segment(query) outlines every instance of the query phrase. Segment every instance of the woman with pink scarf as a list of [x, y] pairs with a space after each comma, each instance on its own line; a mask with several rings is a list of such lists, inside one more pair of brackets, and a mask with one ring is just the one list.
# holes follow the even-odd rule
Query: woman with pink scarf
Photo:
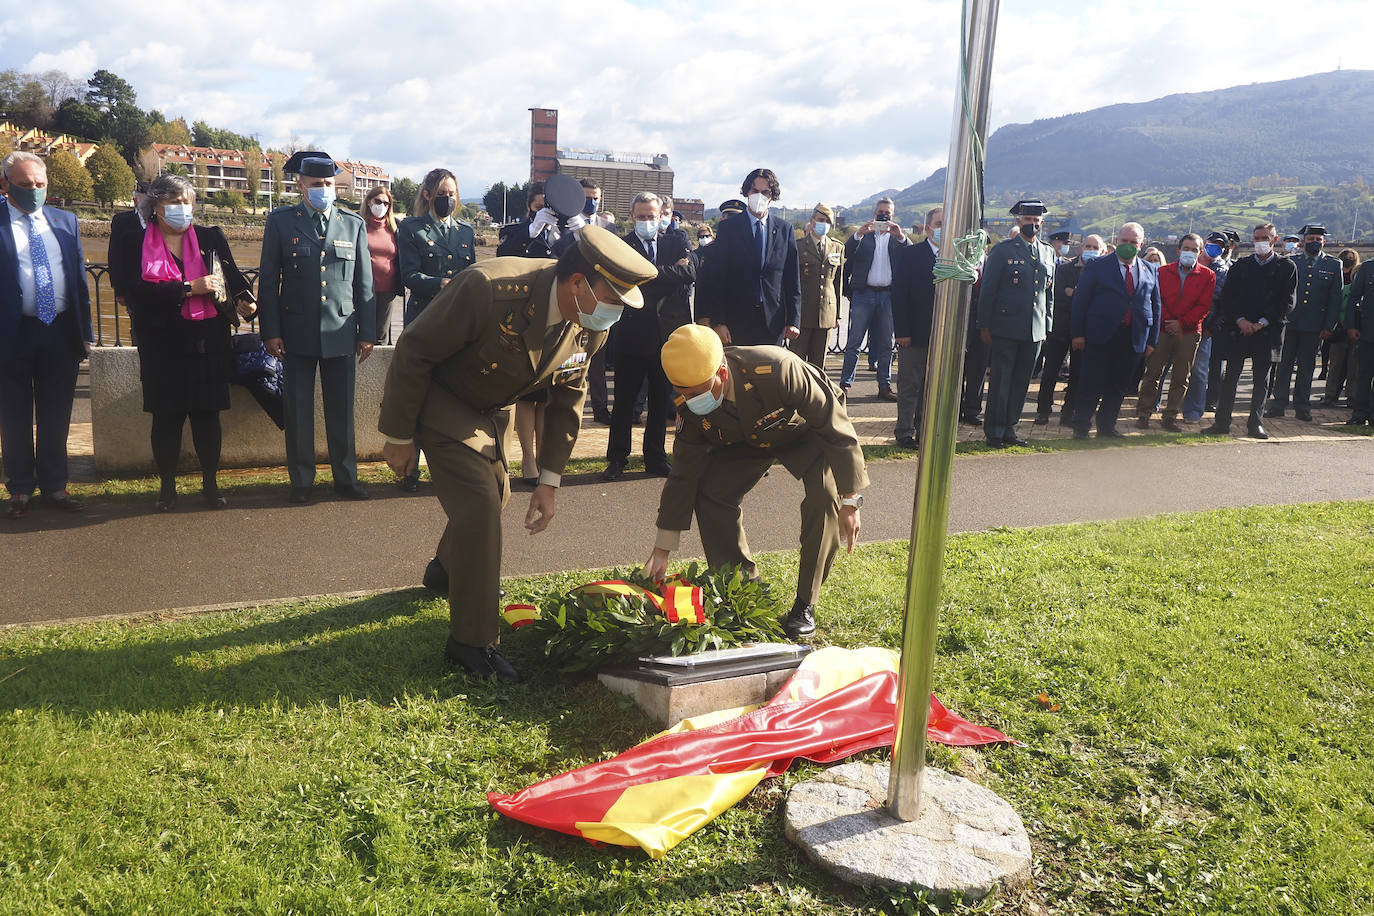
[[220, 411], [228, 408], [232, 365], [231, 330], [241, 316], [250, 317], [256, 309], [249, 283], [235, 264], [225, 236], [218, 227], [193, 227], [194, 188], [186, 178], [165, 174], [153, 181], [139, 208], [148, 226], [140, 239], [135, 236], [110, 256], [123, 258], [130, 281], [126, 301], [133, 322], [140, 359], [144, 410], [152, 414], [151, 447], [162, 483], [156, 509], [169, 512], [176, 504], [176, 475], [184, 425], [189, 418], [195, 451], [202, 471], [202, 500], [209, 509], [223, 508], [226, 502], [216, 487], [221, 447]]

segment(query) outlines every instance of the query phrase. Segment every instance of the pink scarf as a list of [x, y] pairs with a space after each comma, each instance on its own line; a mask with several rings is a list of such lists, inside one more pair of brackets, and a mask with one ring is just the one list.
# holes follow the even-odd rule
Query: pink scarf
[[[184, 274], [177, 266], [156, 223], [150, 221], [146, 230], [142, 248], [142, 279], [151, 282], [191, 282], [209, 273], [200, 252], [194, 227], [188, 227], [182, 238], [182, 263], [184, 267]], [[186, 298], [182, 305], [181, 316], [187, 320], [198, 321], [214, 318], [219, 313], [210, 295], [194, 295]]]

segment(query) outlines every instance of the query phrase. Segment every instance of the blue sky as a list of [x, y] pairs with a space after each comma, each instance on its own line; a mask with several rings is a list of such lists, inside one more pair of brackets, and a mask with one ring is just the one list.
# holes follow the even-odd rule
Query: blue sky
[[[787, 206], [854, 202], [882, 188], [907, 186], [945, 163], [955, 86], [960, 6], [949, 0], [871, 0], [862, 4], [759, 0], [748, 7], [712, 0], [697, 3], [582, 0], [578, 4], [303, 0], [291, 5], [244, 0], [211, 15], [195, 4], [150, 16], [146, 2], [46, 0], [0, 26], [0, 66], [35, 71], [57, 68], [83, 80], [98, 67], [112, 70], [133, 83], [142, 106], [255, 135], [266, 145], [285, 145], [293, 136], [339, 156], [381, 162], [396, 174], [416, 177], [438, 164], [456, 171], [464, 197], [477, 196], [490, 182], [527, 178], [529, 106], [560, 109], [560, 145], [669, 154], [678, 196], [703, 198], [710, 206], [735, 193], [746, 171], [763, 164], [779, 173]], [[1077, 6], [1006, 0], [1001, 9], [993, 88], [992, 126], [1185, 92], [1293, 77], [1335, 69], [1374, 69], [1374, 28], [1348, 4], [1322, 0], [1208, 17], [1202, 4], [1165, 0], [1148, 5], [1116, 0]]]

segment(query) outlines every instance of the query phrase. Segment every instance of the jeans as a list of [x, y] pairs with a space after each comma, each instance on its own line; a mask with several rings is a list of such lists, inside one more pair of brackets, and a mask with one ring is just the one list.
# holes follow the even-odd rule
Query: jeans
[[869, 339], [869, 352], [875, 355], [879, 389], [889, 389], [891, 385], [891, 367], [894, 338], [890, 289], [876, 290], [866, 289], [854, 292], [851, 301], [850, 316], [840, 382], [844, 386], [851, 386], [855, 379], [859, 348], [866, 333]]
[[1194, 360], [1189, 380], [1188, 390], [1181, 406], [1182, 417], [1190, 422], [1197, 422], [1201, 417], [1205, 409], [1209, 383], [1212, 352], [1212, 338], [1208, 336], [1201, 339]]

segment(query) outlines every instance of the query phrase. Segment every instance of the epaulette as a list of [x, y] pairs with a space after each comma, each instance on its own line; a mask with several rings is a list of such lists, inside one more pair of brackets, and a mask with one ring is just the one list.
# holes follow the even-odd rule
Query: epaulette
[[454, 222], [458, 224], [466, 227], [470, 229], [475, 229], [474, 224], [466, 220], [460, 219], [455, 218]]
[[494, 299], [503, 300], [525, 298], [530, 294], [531, 285], [527, 278], [504, 278], [490, 280]]

